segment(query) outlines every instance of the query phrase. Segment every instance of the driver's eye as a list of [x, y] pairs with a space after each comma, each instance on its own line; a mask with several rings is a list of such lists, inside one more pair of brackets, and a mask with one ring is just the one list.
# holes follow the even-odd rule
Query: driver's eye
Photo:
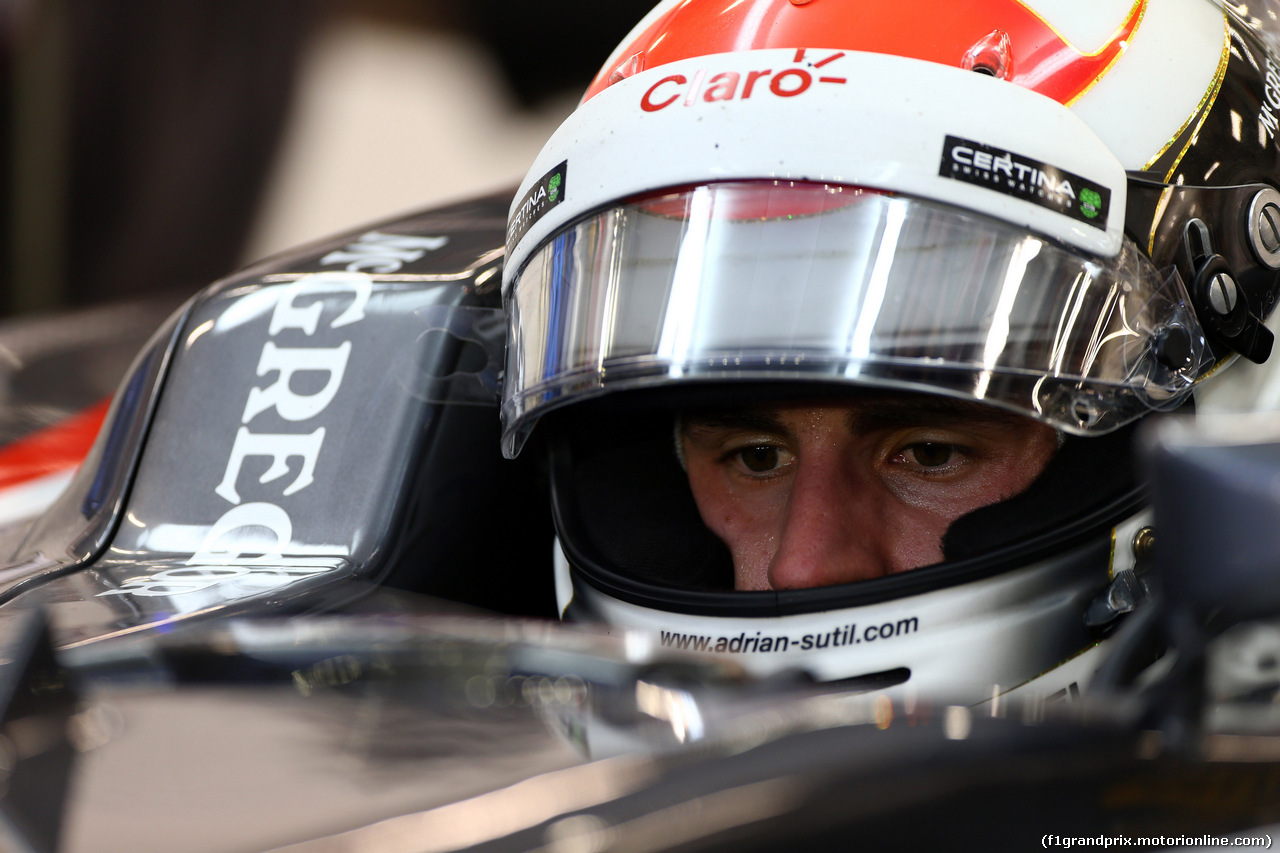
[[746, 468], [753, 472], [764, 472], [776, 469], [779, 465], [780, 460], [778, 448], [771, 446], [758, 446], [739, 450], [738, 456]]
[[913, 444], [910, 449], [912, 456], [919, 465], [926, 467], [935, 467], [945, 465], [951, 461], [954, 451], [953, 445], [942, 443], [926, 443]]

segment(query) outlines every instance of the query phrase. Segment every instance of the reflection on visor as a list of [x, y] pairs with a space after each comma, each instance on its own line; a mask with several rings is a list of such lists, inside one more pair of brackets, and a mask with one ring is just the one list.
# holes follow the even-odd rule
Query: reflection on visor
[[636, 200], [579, 220], [539, 249], [515, 281], [509, 299], [512, 344], [508, 353], [504, 410], [507, 453], [516, 452], [532, 418], [552, 406], [607, 389], [650, 387], [685, 381], [794, 379], [849, 382], [950, 394], [1020, 411], [1075, 434], [1103, 433], [1184, 398], [1211, 356], [1177, 273], [1162, 274], [1127, 240], [1116, 258], [1093, 258], [1009, 225], [944, 205], [848, 187], [754, 182], [714, 184]]

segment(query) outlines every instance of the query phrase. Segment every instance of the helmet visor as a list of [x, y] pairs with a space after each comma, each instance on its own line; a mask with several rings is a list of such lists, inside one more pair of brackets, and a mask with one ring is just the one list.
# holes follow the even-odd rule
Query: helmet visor
[[579, 220], [537, 249], [507, 294], [511, 335], [504, 392], [505, 452], [515, 455], [533, 419], [554, 406], [607, 391], [698, 381], [835, 381], [947, 394], [1018, 411], [1075, 434], [1110, 432], [1152, 410], [1179, 404], [1210, 360], [1209, 349], [1176, 272], [1160, 273], [1129, 240], [1114, 258], [1092, 257], [1019, 228], [946, 205], [854, 187], [784, 182], [740, 182], [698, 186], [637, 198]]

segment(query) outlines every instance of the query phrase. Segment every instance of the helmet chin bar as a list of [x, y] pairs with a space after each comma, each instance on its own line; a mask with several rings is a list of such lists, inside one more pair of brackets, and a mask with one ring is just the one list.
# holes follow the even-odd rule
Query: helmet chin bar
[[567, 621], [605, 621], [668, 653], [699, 652], [724, 654], [760, 678], [796, 671], [820, 681], [937, 701], [976, 705], [1016, 690], [1046, 699], [1077, 694], [1085, 689], [1093, 665], [1075, 666], [1109, 636], [1088, 626], [1087, 616], [1108, 588], [1108, 566], [1118, 578], [1132, 575], [1133, 556], [1123, 547], [1150, 519], [1146, 512], [1133, 515], [1116, 528], [1114, 549], [1107, 535], [1017, 570], [967, 584], [866, 604], [831, 608], [822, 612], [765, 617], [712, 615], [674, 612], [620, 598], [594, 583], [588, 573], [574, 569], [557, 542], [555, 560], [558, 603]]

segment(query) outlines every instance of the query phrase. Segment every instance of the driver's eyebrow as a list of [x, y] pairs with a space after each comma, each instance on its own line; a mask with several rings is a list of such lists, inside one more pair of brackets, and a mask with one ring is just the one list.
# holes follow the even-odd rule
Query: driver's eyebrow
[[718, 430], [741, 430], [759, 432], [785, 434], [788, 430], [778, 413], [767, 409], [751, 409], [733, 410], [722, 410], [702, 411], [686, 413], [681, 420], [682, 430], [687, 433], [707, 432]]

